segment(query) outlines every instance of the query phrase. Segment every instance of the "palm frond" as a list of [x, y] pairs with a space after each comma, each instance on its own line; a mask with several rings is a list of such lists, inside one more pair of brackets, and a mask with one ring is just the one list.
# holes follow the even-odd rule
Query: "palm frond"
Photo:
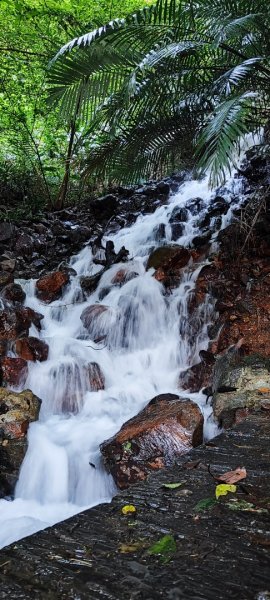
[[205, 171], [210, 171], [210, 178], [212, 185], [217, 185], [225, 181], [227, 173], [231, 173], [231, 166], [233, 162], [234, 156], [239, 150], [239, 143], [241, 139], [250, 129], [250, 121], [252, 117], [252, 108], [254, 103], [258, 98], [257, 94], [253, 92], [247, 92], [239, 96], [234, 97], [220, 104], [217, 108], [213, 117], [209, 122], [199, 137], [197, 148], [197, 155], [199, 156], [198, 167]]

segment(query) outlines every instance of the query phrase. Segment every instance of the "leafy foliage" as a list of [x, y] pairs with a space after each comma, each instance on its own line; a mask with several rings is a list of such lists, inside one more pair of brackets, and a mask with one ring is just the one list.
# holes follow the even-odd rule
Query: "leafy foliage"
[[269, 66], [269, 41], [270, 7], [260, 0], [199, 0], [195, 3], [185, 0], [157, 0], [155, 5], [147, 6], [124, 19], [116, 19], [88, 33], [73, 39], [59, 50], [52, 63], [49, 79], [51, 97], [57, 99], [65, 116], [74, 110], [80, 96], [80, 115], [86, 129], [80, 140], [87, 157], [84, 163], [84, 172], [89, 175], [116, 181], [137, 181], [152, 176], [160, 175], [184, 164], [194, 164], [194, 144], [200, 170], [210, 169], [213, 184], [224, 180], [238, 151], [241, 138], [250, 131], [259, 131], [269, 120], [270, 71]]

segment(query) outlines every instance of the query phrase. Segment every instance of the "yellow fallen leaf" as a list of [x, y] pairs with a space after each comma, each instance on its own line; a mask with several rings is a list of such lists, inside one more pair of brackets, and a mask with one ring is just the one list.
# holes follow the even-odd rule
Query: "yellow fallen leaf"
[[136, 507], [133, 505], [126, 505], [122, 507], [121, 511], [123, 515], [127, 515], [136, 513]]
[[224, 484], [220, 484], [216, 486], [215, 494], [217, 499], [221, 496], [227, 495], [229, 493], [227, 492], [235, 493], [237, 488], [236, 485]]
[[118, 550], [121, 553], [127, 554], [125, 553], [134, 553], [141, 549], [143, 546], [144, 545], [140, 542], [133, 542], [135, 543], [125, 544], [120, 544]]

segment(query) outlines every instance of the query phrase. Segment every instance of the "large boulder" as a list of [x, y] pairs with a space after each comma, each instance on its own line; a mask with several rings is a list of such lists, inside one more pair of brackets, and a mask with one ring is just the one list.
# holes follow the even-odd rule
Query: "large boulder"
[[179, 284], [182, 269], [187, 265], [192, 255], [190, 251], [185, 247], [171, 245], [173, 246], [165, 246], [155, 249], [149, 256], [146, 269], [154, 268], [156, 270], [154, 275], [157, 280], [162, 282], [167, 287], [173, 287]]
[[28, 307], [19, 307], [14, 309], [7, 309], [0, 311], [0, 340], [14, 341], [19, 337], [26, 336], [28, 335], [30, 327], [32, 323], [39, 329], [41, 328], [40, 322], [44, 315], [37, 313], [32, 309]]
[[85, 328], [90, 335], [92, 339], [97, 341], [107, 336], [109, 329], [109, 322], [107, 318], [107, 314], [109, 310], [109, 307], [101, 304], [96, 304], [88, 306], [84, 309], [80, 317], [81, 320]]
[[150, 471], [172, 464], [178, 456], [186, 453], [193, 447], [202, 443], [203, 429], [203, 416], [198, 406], [190, 400], [181, 398], [173, 394], [161, 394], [151, 400], [147, 406], [136, 416], [125, 423], [117, 434], [100, 446], [107, 470], [111, 473], [118, 487], [124, 490], [131, 484], [146, 478]]
[[91, 204], [91, 208], [94, 215], [97, 219], [110, 219], [115, 213], [117, 209], [118, 205], [118, 200], [116, 196], [112, 194], [108, 194], [104, 196], [92, 201]]
[[1, 362], [1, 368], [3, 381], [6, 385], [11, 386], [15, 386], [24, 385], [28, 374], [28, 368], [26, 360], [20, 358], [8, 357], [4, 357]]
[[229, 428], [250, 410], [263, 408], [264, 403], [270, 401], [270, 359], [259, 355], [252, 355], [244, 357], [239, 356], [230, 352], [217, 359], [214, 369], [213, 380], [213, 413], [215, 418], [222, 427]]
[[49, 348], [48, 344], [44, 342], [44, 341], [34, 337], [26, 337], [16, 340], [16, 353], [23, 359], [27, 361], [46, 361], [48, 357]]
[[18, 393], [8, 390], [4, 388], [0, 388], [0, 470], [1, 474], [0, 487], [0, 495], [9, 495], [13, 493], [18, 476], [20, 467], [27, 449], [27, 431], [30, 423], [38, 419], [41, 402], [42, 401], [29, 390]]
[[60, 271], [56, 271], [46, 275], [42, 276], [36, 283], [36, 287], [37, 293], [38, 298], [44, 302], [49, 303], [61, 297], [63, 289], [69, 281], [69, 276], [66, 272]]

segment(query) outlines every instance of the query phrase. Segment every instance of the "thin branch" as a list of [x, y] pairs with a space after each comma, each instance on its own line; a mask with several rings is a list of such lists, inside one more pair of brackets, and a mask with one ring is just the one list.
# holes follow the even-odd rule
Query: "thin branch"
[[19, 53], [27, 55], [43, 57], [47, 59], [48, 59], [49, 55], [47, 54], [32, 51], [24, 50], [20, 49], [11, 47], [3, 48], [5, 47], [0, 47], [0, 52], [10, 52]]

